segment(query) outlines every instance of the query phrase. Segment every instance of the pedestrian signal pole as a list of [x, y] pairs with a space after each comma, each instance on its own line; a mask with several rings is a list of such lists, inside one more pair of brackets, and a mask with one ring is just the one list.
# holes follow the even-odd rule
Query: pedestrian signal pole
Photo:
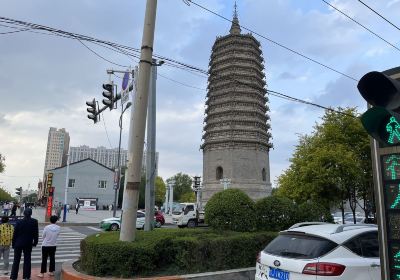
[[360, 93], [369, 104], [369, 108], [361, 117], [361, 121], [365, 129], [372, 138], [372, 154], [374, 181], [374, 189], [378, 221], [380, 249], [380, 264], [371, 264], [371, 269], [381, 269], [381, 278], [384, 280], [400, 280], [400, 113], [400, 67], [380, 72], [374, 71], [366, 74], [361, 78], [357, 86]]

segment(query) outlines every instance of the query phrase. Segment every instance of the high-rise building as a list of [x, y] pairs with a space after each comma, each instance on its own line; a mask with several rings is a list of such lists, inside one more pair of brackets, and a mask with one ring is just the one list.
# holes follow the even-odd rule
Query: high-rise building
[[242, 34], [235, 5], [235, 9], [229, 35], [218, 37], [213, 46], [209, 66], [208, 88], [205, 113], [206, 113], [202, 147], [203, 153], [203, 180], [202, 203], [206, 203], [213, 194], [224, 189], [223, 180], [228, 188], [237, 188], [243, 190], [253, 199], [261, 198], [269, 195], [271, 191], [269, 157], [269, 151], [272, 146], [270, 139], [271, 138], [267, 102], [263, 59], [260, 44], [251, 34]]
[[[97, 162], [112, 169], [116, 168], [118, 165], [118, 148], [111, 149], [107, 149], [106, 147], [101, 146], [96, 148], [92, 148], [86, 145], [82, 145], [78, 147], [70, 147], [70, 163], [77, 162], [88, 158], [92, 159]], [[125, 167], [128, 158], [127, 154], [127, 150], [121, 148], [120, 165]], [[144, 153], [143, 158], [142, 164], [143, 170], [145, 170], [146, 160], [146, 153]], [[158, 163], [158, 151], [156, 154], [156, 163]]]
[[45, 163], [44, 171], [45, 175], [47, 171], [61, 166], [66, 165], [70, 139], [69, 134], [64, 128], [60, 129], [55, 128], [51, 126], [49, 130], [48, 138]]

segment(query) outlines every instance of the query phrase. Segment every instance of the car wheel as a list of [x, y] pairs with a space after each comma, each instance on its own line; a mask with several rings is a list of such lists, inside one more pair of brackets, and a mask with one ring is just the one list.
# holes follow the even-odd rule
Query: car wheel
[[111, 231], [117, 231], [119, 228], [118, 224], [115, 224], [115, 223], [111, 225], [110, 228]]
[[190, 220], [187, 225], [188, 228], [195, 228], [197, 226], [197, 222], [194, 220]]

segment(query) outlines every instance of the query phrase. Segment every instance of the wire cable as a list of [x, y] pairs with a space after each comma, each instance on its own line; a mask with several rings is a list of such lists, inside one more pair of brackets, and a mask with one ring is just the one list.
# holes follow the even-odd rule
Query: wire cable
[[[304, 58], [321, 66], [332, 71], [337, 73], [354, 81], [358, 82], [358, 79], [355, 78], [331, 67], [325, 64], [314, 59], [284, 45], [265, 36], [245, 26], [241, 25], [238, 25], [242, 28], [278, 46], [286, 50]], [[210, 13], [211, 13], [229, 22], [233, 23], [233, 20], [231, 20], [220, 14], [201, 5], [197, 3], [192, 0], [185, 0], [187, 1]]]
[[158, 76], [163, 77], [163, 78], [176, 83], [181, 85], [187, 87], [203, 91], [206, 91], [206, 89], [193, 86], [186, 84], [170, 78], [159, 73], [157, 73]]
[[378, 38], [394, 48], [399, 51], [400, 51], [400, 49], [393, 44], [388, 41], [373, 31], [362, 24], [345, 13], [331, 4], [325, 0], [323, 0], [321, 1], [325, 3], [329, 6], [346, 17], [360, 26]]
[[358, 0], [358, 1], [370, 10], [380, 17], [395, 28], [400, 31], [400, 28], [398, 26], [394, 24], [383, 16], [368, 5], [362, 1], [360, 0]]
[[102, 115], [103, 124], [106, 134], [109, 145], [111, 149], [113, 149], [110, 141], [109, 136], [105, 122], [104, 115], [105, 114], [101, 113]]

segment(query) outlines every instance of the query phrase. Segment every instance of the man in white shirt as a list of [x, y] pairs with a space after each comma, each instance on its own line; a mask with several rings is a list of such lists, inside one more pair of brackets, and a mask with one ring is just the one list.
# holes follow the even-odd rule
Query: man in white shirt
[[54, 215], [50, 217], [51, 224], [46, 226], [43, 230], [42, 239], [43, 237], [42, 248], [42, 255], [41, 272], [36, 276], [43, 278], [47, 270], [47, 258], [50, 257], [49, 275], [54, 277], [55, 265], [55, 256], [57, 241], [60, 231], [60, 226], [56, 225], [58, 217]]

